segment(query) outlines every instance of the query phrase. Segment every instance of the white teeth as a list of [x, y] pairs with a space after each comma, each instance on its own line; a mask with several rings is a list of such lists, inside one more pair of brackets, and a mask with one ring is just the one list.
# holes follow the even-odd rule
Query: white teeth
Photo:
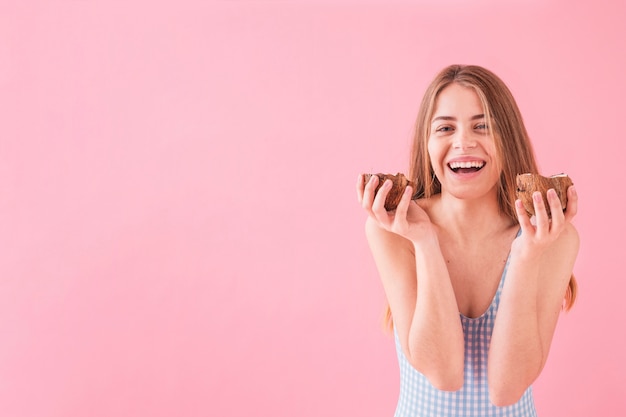
[[481, 168], [485, 165], [483, 161], [466, 161], [460, 162], [454, 161], [456, 162], [450, 162], [449, 164], [450, 168], [454, 169], [463, 168]]

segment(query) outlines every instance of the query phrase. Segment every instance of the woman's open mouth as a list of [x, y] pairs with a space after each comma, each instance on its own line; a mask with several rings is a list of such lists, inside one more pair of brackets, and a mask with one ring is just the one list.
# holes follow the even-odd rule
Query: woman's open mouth
[[484, 161], [456, 161], [448, 163], [448, 166], [453, 172], [462, 174], [467, 173], [473, 173], [478, 171], [484, 167], [485, 163]]

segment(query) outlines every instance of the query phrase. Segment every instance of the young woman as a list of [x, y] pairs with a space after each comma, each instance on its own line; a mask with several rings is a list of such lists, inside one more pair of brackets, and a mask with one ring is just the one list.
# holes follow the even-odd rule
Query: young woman
[[407, 188], [396, 211], [385, 211], [384, 202], [391, 186], [389, 179], [376, 194], [378, 177], [373, 175], [366, 185], [360, 175], [357, 185], [358, 199], [368, 214], [366, 235], [386, 293], [395, 335], [402, 382], [395, 416], [536, 416], [531, 387], [545, 365], [560, 311], [574, 302], [576, 286], [572, 273], [579, 246], [579, 237], [571, 221], [577, 210], [577, 196], [573, 186], [567, 190], [568, 204], [564, 211], [554, 190], [549, 190], [547, 196], [552, 215], [550, 219], [540, 194], [533, 195], [536, 217], [529, 219], [520, 201], [515, 201], [516, 175], [525, 172], [539, 173], [531, 145], [518, 108], [508, 88], [495, 74], [481, 67], [453, 65], [440, 72], [426, 91], [418, 114], [409, 175], [417, 189]]

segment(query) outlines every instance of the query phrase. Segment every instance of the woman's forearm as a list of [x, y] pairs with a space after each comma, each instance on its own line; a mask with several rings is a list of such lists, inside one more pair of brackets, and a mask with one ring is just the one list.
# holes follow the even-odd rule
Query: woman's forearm
[[464, 337], [458, 307], [445, 262], [437, 240], [432, 239], [426, 243], [415, 245], [416, 271], [418, 286], [415, 311], [409, 333], [408, 347], [412, 364], [430, 380], [433, 385], [443, 390], [452, 391], [460, 389], [463, 384], [464, 356]]
[[502, 293], [490, 345], [488, 364], [488, 377], [491, 401], [497, 405], [508, 405], [517, 401], [528, 387], [538, 376], [545, 360], [541, 336], [538, 300], [539, 282], [539, 271], [538, 262], [523, 261], [512, 257]]

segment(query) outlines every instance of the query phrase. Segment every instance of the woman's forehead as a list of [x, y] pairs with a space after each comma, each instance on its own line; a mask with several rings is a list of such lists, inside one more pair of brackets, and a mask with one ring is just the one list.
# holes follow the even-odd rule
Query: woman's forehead
[[437, 118], [458, 119], [471, 119], [480, 116], [484, 117], [484, 111], [482, 102], [477, 92], [471, 87], [462, 86], [456, 83], [454, 83], [444, 88], [440, 93], [435, 100], [432, 113], [431, 122]]

